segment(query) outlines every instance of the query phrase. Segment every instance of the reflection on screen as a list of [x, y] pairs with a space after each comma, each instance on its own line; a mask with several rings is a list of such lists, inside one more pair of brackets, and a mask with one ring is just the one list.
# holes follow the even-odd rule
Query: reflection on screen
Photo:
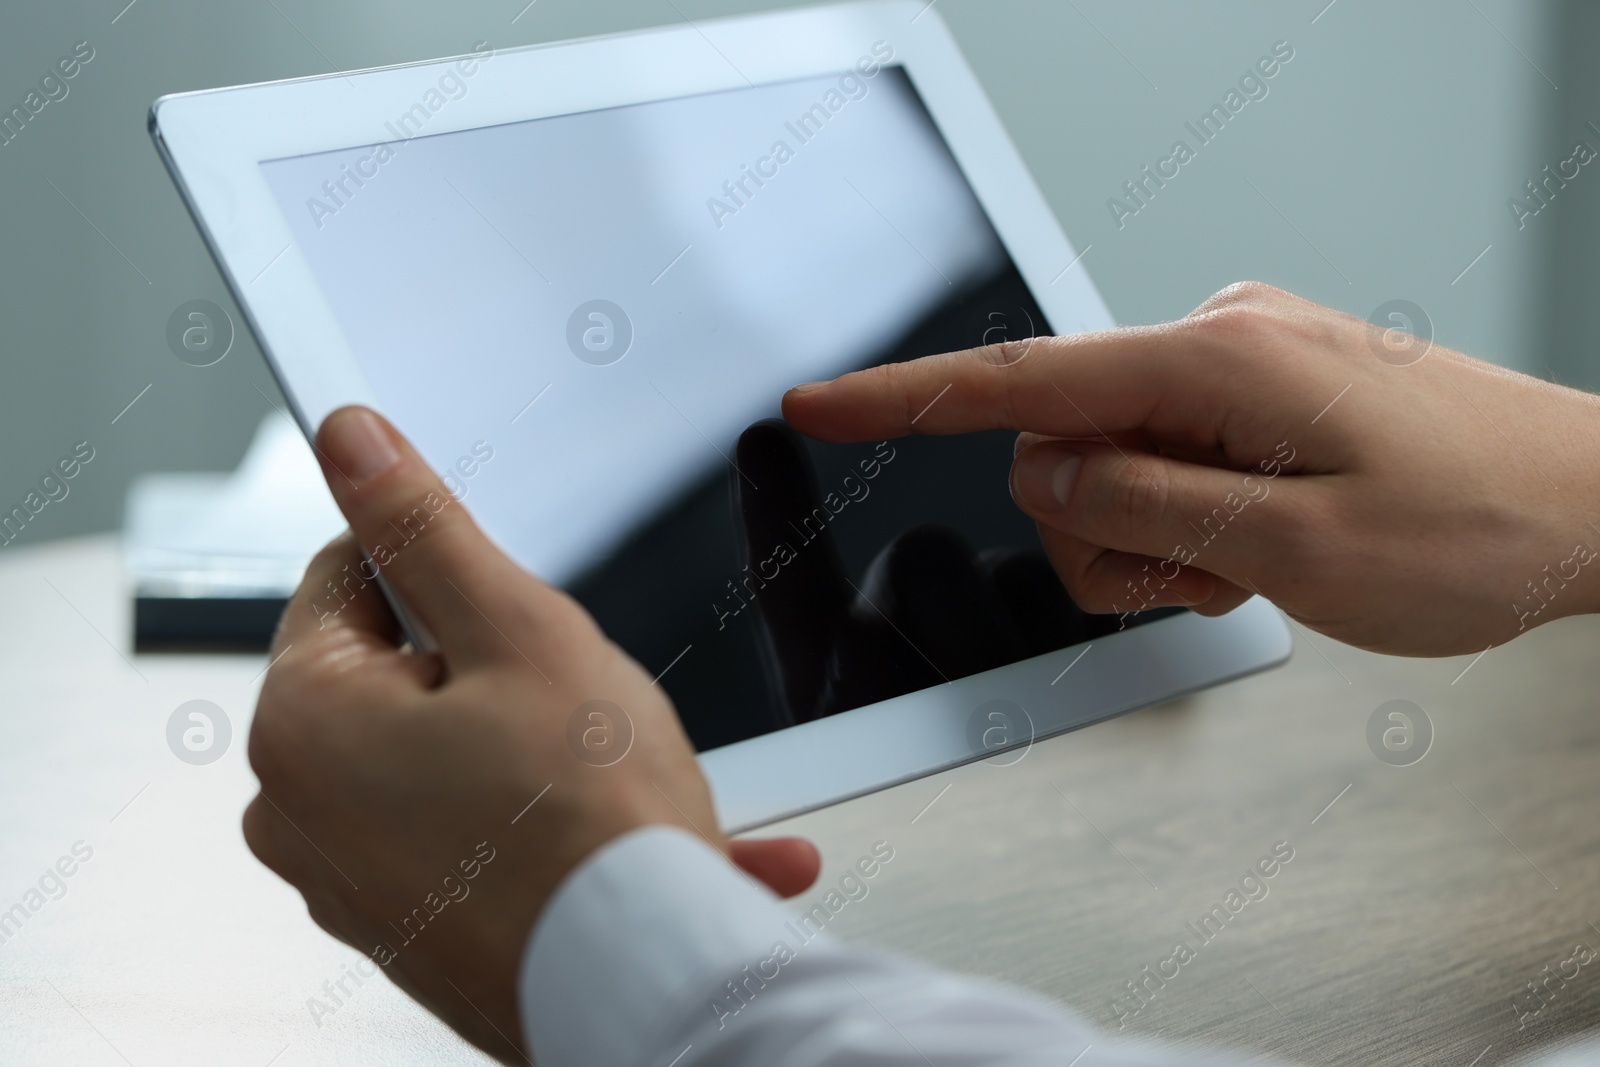
[[575, 593], [616, 640], [662, 680], [701, 750], [895, 696], [1089, 639], [1120, 624], [1078, 613], [1041, 557], [1036, 532], [1008, 499], [1009, 434], [820, 447], [768, 421], [787, 386], [878, 363], [1048, 332], [1048, 326], [903, 70], [874, 61], [838, 75], [267, 161], [261, 166], [383, 409], [451, 483], [491, 535], [524, 566]]

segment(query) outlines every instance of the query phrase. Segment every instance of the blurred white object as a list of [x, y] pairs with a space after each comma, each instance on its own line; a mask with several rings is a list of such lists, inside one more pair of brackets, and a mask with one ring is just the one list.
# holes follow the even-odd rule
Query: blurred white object
[[292, 594], [313, 554], [346, 526], [327, 489], [314, 455], [298, 428], [276, 413], [263, 420], [240, 467], [231, 474], [192, 473], [147, 475], [135, 480], [128, 492], [124, 529], [125, 563], [136, 593], [136, 644], [258, 645], [266, 642], [284, 601]]

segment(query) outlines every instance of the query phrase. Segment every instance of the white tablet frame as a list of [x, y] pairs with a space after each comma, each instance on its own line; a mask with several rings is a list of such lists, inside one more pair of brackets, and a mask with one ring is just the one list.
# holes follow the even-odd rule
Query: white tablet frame
[[[429, 118], [428, 135], [836, 73], [851, 68], [881, 40], [892, 46], [1039, 305], [1062, 334], [1112, 327], [1112, 318], [942, 20], [925, 0], [871, 0], [692, 23], [556, 44], [494, 51], [492, 61], [473, 64], [472, 91]], [[969, 727], [975, 710], [990, 700], [1011, 700], [1032, 723], [1020, 745], [1280, 663], [1290, 652], [1291, 636], [1271, 606], [1257, 599], [1219, 620], [1185, 613], [1094, 641], [1091, 651], [1067, 649], [903, 697], [710, 751], [700, 756], [727, 828], [746, 829], [978, 759], [1015, 760], [1018, 754], [972, 750]], [[307, 437], [329, 412], [348, 403], [379, 405], [260, 168], [261, 161], [391, 141], [383, 122], [408, 108], [464, 57], [160, 97], [150, 108], [151, 135]]]

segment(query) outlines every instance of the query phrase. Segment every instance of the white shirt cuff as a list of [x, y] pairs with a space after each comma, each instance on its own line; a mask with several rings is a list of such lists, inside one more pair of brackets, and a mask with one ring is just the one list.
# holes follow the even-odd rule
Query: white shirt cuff
[[682, 1025], [692, 997], [707, 1000], [706, 993], [767, 956], [792, 919], [771, 892], [759, 886], [701, 839], [675, 827], [655, 826], [635, 830], [605, 845], [581, 864], [558, 888], [530, 935], [519, 975], [519, 1002], [525, 1037], [540, 1067], [630, 1067], [648, 1060], [666, 1065], [682, 1050], [662, 1047], [669, 1033]]

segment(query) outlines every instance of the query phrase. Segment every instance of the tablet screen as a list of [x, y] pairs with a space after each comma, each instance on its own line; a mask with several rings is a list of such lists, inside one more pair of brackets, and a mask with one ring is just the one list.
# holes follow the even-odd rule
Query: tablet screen
[[471, 88], [468, 78], [445, 80], [385, 125], [392, 141], [262, 163], [262, 169], [383, 410], [410, 436], [493, 537], [525, 567], [572, 592], [669, 693], [701, 751], [1081, 643], [1153, 615], [1089, 617], [1073, 607], [1042, 555], [1036, 530], [1009, 500], [1010, 433], [823, 447], [772, 421], [785, 388], [869, 365], [1052, 332], [904, 71], [881, 49], [842, 74], [449, 133], [428, 132], [430, 120]]

